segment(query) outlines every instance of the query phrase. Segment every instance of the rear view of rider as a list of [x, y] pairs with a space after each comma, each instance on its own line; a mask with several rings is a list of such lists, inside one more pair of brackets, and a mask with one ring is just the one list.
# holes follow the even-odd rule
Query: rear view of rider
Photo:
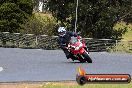
[[67, 47], [66, 49], [67, 45], [69, 42], [71, 38], [71, 37], [75, 36], [73, 37], [77, 37], [77, 34], [73, 32], [67, 31], [66, 31], [65, 27], [59, 27], [58, 30], [59, 37], [58, 42], [60, 46], [60, 47], [64, 52], [68, 60], [70, 57], [70, 53], [67, 49]]

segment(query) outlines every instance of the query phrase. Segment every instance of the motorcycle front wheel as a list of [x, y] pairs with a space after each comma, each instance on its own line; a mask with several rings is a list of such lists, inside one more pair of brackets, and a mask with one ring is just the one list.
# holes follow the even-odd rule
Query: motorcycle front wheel
[[88, 63], [92, 63], [92, 60], [86, 52], [85, 52], [82, 54], [84, 58]]
[[79, 54], [78, 55], [78, 59], [80, 62], [81, 63], [85, 63], [86, 61], [87, 60], [83, 59], [83, 56]]

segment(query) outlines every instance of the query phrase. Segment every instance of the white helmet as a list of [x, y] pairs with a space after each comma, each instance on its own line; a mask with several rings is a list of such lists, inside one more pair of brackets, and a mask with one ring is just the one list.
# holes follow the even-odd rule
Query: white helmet
[[65, 28], [63, 27], [59, 27], [58, 29], [58, 33], [62, 32], [66, 32]]
[[66, 33], [66, 29], [63, 27], [59, 27], [58, 30], [59, 36], [64, 36]]

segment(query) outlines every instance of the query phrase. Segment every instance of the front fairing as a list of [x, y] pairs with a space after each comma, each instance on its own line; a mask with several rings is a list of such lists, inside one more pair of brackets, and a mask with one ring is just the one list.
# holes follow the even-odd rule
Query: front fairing
[[71, 52], [72, 50], [73, 54], [77, 54], [80, 53], [81, 54], [85, 51], [83, 47], [84, 47], [84, 44], [80, 42], [77, 38], [72, 38], [70, 42], [72, 47]]
[[80, 49], [79, 47], [79, 50], [72, 49], [72, 52], [77, 55], [77, 54], [81, 53], [79, 54], [83, 54], [85, 50], [82, 46]]

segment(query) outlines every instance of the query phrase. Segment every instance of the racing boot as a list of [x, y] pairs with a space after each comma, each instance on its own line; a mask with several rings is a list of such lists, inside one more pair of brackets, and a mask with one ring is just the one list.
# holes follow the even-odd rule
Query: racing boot
[[67, 60], [68, 59], [70, 58], [70, 54], [67, 53], [66, 56]]

